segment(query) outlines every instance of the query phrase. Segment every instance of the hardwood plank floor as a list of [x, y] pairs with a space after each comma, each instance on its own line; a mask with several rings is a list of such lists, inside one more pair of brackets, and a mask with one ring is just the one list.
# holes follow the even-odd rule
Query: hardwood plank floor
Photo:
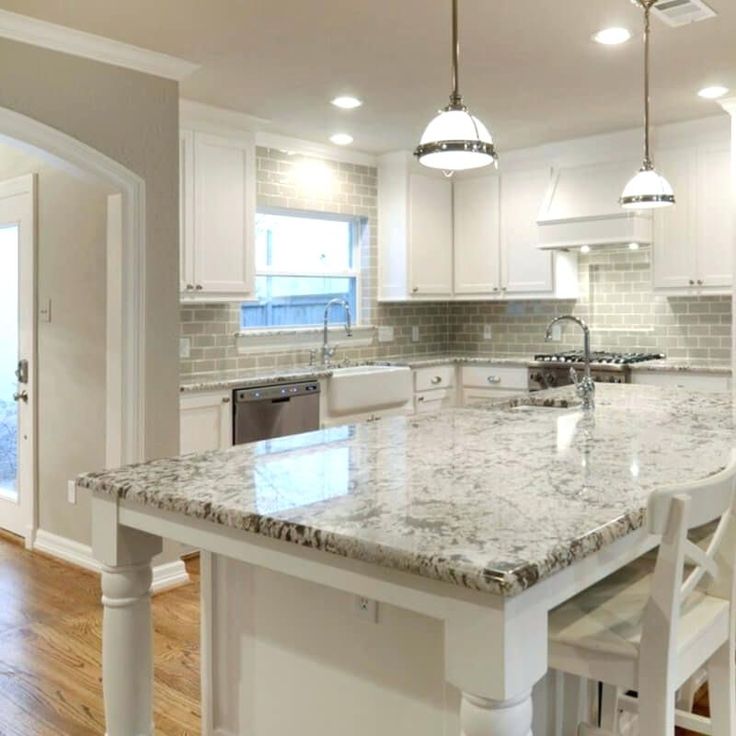
[[[101, 684], [101, 614], [99, 576], [44, 555], [26, 551], [16, 538], [0, 532], [0, 736], [99, 736], [105, 732]], [[186, 563], [193, 583], [153, 597], [155, 669], [154, 705], [157, 736], [193, 736], [200, 733], [199, 588], [199, 560], [195, 557]], [[695, 711], [707, 715], [707, 692], [702, 692]], [[688, 732], [677, 729], [678, 736], [689, 736]]]
[[[101, 613], [99, 576], [41, 554], [27, 552], [14, 537], [0, 533], [0, 736], [99, 736], [104, 733], [104, 716], [101, 687]], [[157, 736], [193, 736], [200, 733], [199, 626], [199, 569], [196, 557], [186, 564], [194, 583], [153, 597], [155, 668], [154, 702]]]

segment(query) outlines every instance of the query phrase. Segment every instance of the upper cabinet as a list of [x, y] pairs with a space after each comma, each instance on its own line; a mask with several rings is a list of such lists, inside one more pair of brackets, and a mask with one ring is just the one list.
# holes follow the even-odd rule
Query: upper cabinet
[[448, 179], [439, 174], [419, 173], [409, 154], [390, 154], [381, 158], [379, 169], [379, 301], [430, 299], [485, 300], [520, 298], [574, 298], [577, 294], [577, 272], [575, 255], [540, 250], [538, 219], [540, 206], [550, 183], [551, 168], [543, 167], [500, 174], [486, 173]]
[[382, 156], [378, 179], [378, 192], [379, 300], [433, 300], [450, 298], [453, 292], [452, 275], [452, 182], [440, 174], [414, 172], [410, 154], [399, 153]]
[[730, 154], [728, 146], [704, 146], [662, 150], [656, 154], [657, 165], [673, 186], [676, 196], [676, 204], [672, 207], [654, 211], [653, 280], [655, 288], [673, 294], [716, 294], [729, 292], [733, 281], [732, 249], [733, 237], [733, 222], [731, 205]]
[[548, 190], [552, 173], [549, 167], [504, 173], [501, 177], [501, 230], [502, 290], [510, 295], [551, 295], [554, 290], [553, 257], [551, 253], [539, 249], [540, 237], [537, 221], [541, 204]]
[[255, 147], [253, 137], [246, 133], [228, 136], [183, 129], [180, 133], [180, 178], [181, 288], [183, 300], [214, 301], [227, 301], [253, 298], [254, 290]]

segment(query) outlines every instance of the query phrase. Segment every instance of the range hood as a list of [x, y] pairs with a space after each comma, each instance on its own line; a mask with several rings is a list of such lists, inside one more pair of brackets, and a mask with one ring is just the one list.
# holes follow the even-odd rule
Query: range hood
[[633, 242], [643, 245], [652, 243], [652, 224], [651, 213], [622, 210], [619, 204], [620, 192], [639, 165], [634, 161], [626, 161], [556, 169], [539, 215], [539, 249], [566, 249], [586, 246], [595, 247], [628, 244]]

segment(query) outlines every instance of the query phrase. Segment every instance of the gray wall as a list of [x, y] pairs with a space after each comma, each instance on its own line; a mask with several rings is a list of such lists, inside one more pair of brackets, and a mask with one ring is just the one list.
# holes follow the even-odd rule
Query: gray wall
[[[145, 452], [148, 457], [176, 454], [178, 447], [178, 161], [178, 84], [167, 80], [10, 41], [0, 39], [0, 106], [19, 112], [72, 136], [115, 160], [143, 178], [146, 184], [146, 328], [145, 398], [146, 402]], [[92, 247], [105, 232], [96, 207], [100, 199], [80, 182], [73, 184], [49, 172], [42, 184], [48, 195], [63, 192], [78, 204], [95, 202], [83, 227], [75, 225], [68, 211], [59, 223], [60, 248], [50, 249], [40, 277], [42, 299], [46, 293], [55, 299], [55, 322], [40, 329], [42, 374], [39, 390], [48, 395], [58, 392], [64, 398], [41, 408], [41, 454], [48, 466], [42, 471], [41, 527], [87, 544], [90, 538], [90, 519], [85, 499], [76, 506], [65, 505], [66, 483], [70, 470], [92, 470], [104, 466], [104, 330], [105, 247], [100, 252]], [[42, 194], [41, 216], [51, 215], [55, 203]], [[69, 247], [85, 257], [77, 264], [68, 257]]]
[[80, 494], [77, 506], [67, 503], [67, 481], [90, 467], [103, 467], [105, 463], [105, 374], [106, 298], [105, 291], [107, 190], [54, 168], [37, 158], [0, 143], [0, 181], [30, 173], [37, 173], [37, 279], [39, 303], [52, 301], [52, 321], [38, 324], [38, 503], [39, 525], [43, 530], [89, 544], [89, 496]]

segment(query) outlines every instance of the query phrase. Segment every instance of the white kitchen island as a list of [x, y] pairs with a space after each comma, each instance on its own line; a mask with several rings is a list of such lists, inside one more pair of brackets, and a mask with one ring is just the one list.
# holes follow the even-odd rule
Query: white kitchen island
[[[77, 483], [93, 491], [93, 547], [103, 566], [103, 678], [108, 736], [140, 736], [153, 733], [150, 603], [151, 558], [160, 550], [163, 537], [204, 549], [203, 592], [203, 733], [277, 736], [291, 734], [410, 736], [529, 736], [532, 732], [532, 688], [547, 672], [547, 612], [640, 554], [651, 545], [641, 528], [647, 497], [656, 486], [705, 478], [726, 466], [734, 440], [731, 395], [698, 393], [643, 386], [599, 386], [594, 422], [566, 404], [573, 393], [556, 389], [498, 407], [450, 410], [434, 415], [403, 417], [85, 475]], [[355, 595], [380, 603], [377, 625], [354, 607]]]

